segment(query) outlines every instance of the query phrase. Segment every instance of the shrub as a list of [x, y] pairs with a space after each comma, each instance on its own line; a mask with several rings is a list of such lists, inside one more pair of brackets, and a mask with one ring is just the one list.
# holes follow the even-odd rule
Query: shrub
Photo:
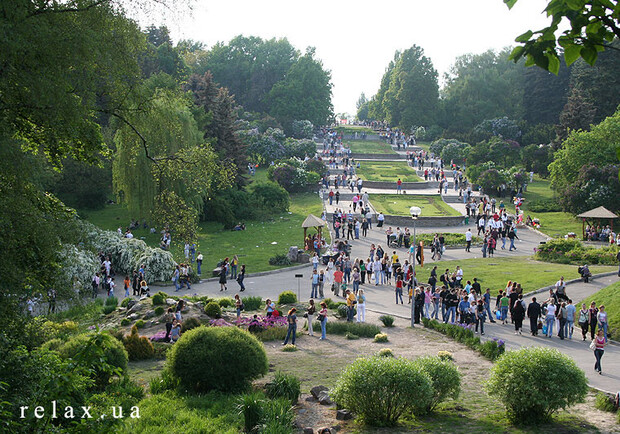
[[152, 296], [152, 304], [155, 305], [164, 305], [166, 302], [166, 298], [168, 298], [168, 294], [160, 291], [158, 292]]
[[[342, 303], [338, 305], [337, 309], [337, 313], [336, 315], [340, 318], [347, 318], [347, 308], [346, 303]], [[357, 311], [355, 307], [353, 309], [353, 316], [357, 315]]]
[[244, 310], [247, 311], [252, 311], [260, 309], [263, 305], [262, 298], [257, 296], [247, 296], [249, 297], [244, 297], [243, 296], [242, 301], [244, 305]]
[[433, 396], [431, 381], [427, 373], [421, 372], [413, 362], [403, 358], [376, 357], [358, 359], [348, 366], [339, 377], [334, 388], [330, 394], [338, 404], [358, 414], [365, 423], [371, 425], [395, 425], [402, 414], [406, 412], [413, 412], [417, 414], [429, 405]]
[[298, 348], [293, 344], [287, 344], [282, 347], [282, 351], [285, 352], [294, 352], [298, 351]]
[[136, 321], [135, 326], [139, 329], [146, 327], [144, 326], [146, 325], [144, 320], [140, 319], [141, 320]]
[[266, 434], [289, 434], [293, 433], [293, 424], [295, 416], [289, 401], [287, 399], [279, 398], [269, 401], [265, 401], [262, 412], [261, 422], [259, 426], [258, 432]]
[[292, 404], [296, 404], [301, 393], [300, 384], [300, 380], [295, 376], [277, 371], [272, 382], [266, 384], [266, 396], [272, 399], [279, 398], [287, 398]]
[[561, 212], [562, 208], [556, 200], [552, 199], [545, 199], [543, 200], [533, 201], [527, 204], [527, 210], [530, 212]]
[[[344, 335], [347, 333], [351, 333], [361, 337], [371, 338], [382, 331], [379, 326], [373, 324], [352, 322], [336, 321], [328, 321], [326, 325], [326, 332], [329, 334]], [[321, 328], [319, 321], [315, 321], [313, 324], [313, 330], [320, 332]]]
[[44, 343], [41, 347], [42, 350], [57, 351], [64, 343], [64, 341], [58, 338], [54, 338]]
[[240, 396], [237, 402], [237, 409], [239, 414], [243, 415], [245, 432], [248, 433], [254, 432], [261, 420], [263, 414], [263, 410], [265, 399], [264, 395], [260, 392], [254, 390], [253, 392], [246, 394]]
[[262, 344], [252, 335], [248, 332], [235, 327], [199, 327], [184, 334], [168, 353], [168, 363], [172, 372], [179, 380], [182, 385], [197, 392], [202, 392], [214, 389], [226, 392], [247, 388], [252, 380], [260, 377], [267, 373], [268, 365], [266, 353]]
[[118, 305], [118, 298], [114, 296], [110, 296], [112, 297], [107, 297], [105, 300], [104, 306], [112, 306], [117, 307]]
[[375, 335], [374, 340], [375, 343], [381, 343], [388, 342], [388, 335], [384, 333], [379, 333]]
[[325, 302], [329, 310], [330, 309], [337, 309], [338, 305], [339, 304], [335, 302], [330, 298], [326, 298], [321, 301]]
[[279, 254], [272, 257], [268, 260], [270, 265], [279, 266], [288, 266], [292, 264], [291, 262], [286, 255], [280, 254]]
[[450, 361], [445, 361], [438, 357], [428, 356], [417, 358], [414, 362], [422, 371], [427, 373], [431, 379], [433, 391], [433, 397], [427, 408], [428, 412], [433, 411], [437, 405], [448, 398], [457, 399], [460, 393], [461, 385], [461, 379], [457, 367]]
[[126, 326], [130, 324], [131, 324], [131, 320], [127, 318], [123, 318], [120, 323], [122, 327], [123, 326]]
[[181, 332], [184, 333], [188, 331], [198, 327], [202, 325], [199, 319], [195, 317], [189, 317], [184, 320], [182, 324]]
[[289, 304], [293, 304], [297, 302], [297, 298], [295, 294], [291, 291], [285, 291], [281, 293], [280, 294], [278, 298], [278, 304], [281, 305]]
[[349, 332], [345, 333], [345, 338], [348, 340], [355, 340], [359, 339], [359, 336]]
[[[531, 347], [509, 352], [500, 357], [491, 370], [491, 374], [486, 386], [487, 390], [490, 395], [498, 398], [506, 407], [510, 418], [515, 421], [533, 422], [547, 419], [556, 411], [583, 401], [588, 391], [587, 381], [584, 373], [569, 356], [565, 355], [554, 349], [535, 347]], [[557, 381], [551, 379], [570, 379], [570, 381]]]
[[59, 352], [63, 358], [71, 358], [83, 366], [91, 369], [91, 375], [95, 380], [97, 386], [105, 386], [113, 375], [124, 372], [127, 367], [128, 355], [122, 343], [108, 333], [97, 333], [88, 335], [84, 334], [72, 338], [61, 347], [59, 348]]
[[389, 348], [382, 348], [377, 354], [377, 356], [382, 357], [395, 357], [392, 350]]
[[152, 379], [149, 384], [149, 388], [152, 394], [159, 394], [169, 390], [173, 390], [178, 387], [179, 383], [178, 379], [173, 375], [169, 369], [164, 368], [159, 376]]
[[440, 351], [438, 352], [438, 356], [441, 360], [448, 361], [454, 361], [454, 357], [453, 357], [452, 353], [451, 353], [447, 351]]
[[133, 300], [131, 297], [125, 297], [120, 304], [121, 307], [125, 307], [126, 308], [128, 306], [129, 302]]
[[233, 304], [233, 302], [231, 298], [220, 298], [215, 300], [219, 305], [222, 308], [227, 308], [232, 306]]
[[146, 337], [138, 335], [137, 327], [134, 325], [131, 330], [131, 334], [123, 339], [124, 346], [129, 356], [129, 360], [144, 360], [153, 358], [155, 353], [153, 345], [150, 340]]
[[394, 317], [389, 315], [383, 315], [379, 317], [379, 320], [383, 323], [385, 327], [393, 327], [394, 319]]
[[165, 311], [165, 308], [162, 306], [158, 306], [154, 309], [154, 313], [158, 316], [163, 315]]
[[108, 315], [116, 310], [116, 306], [112, 305], [104, 305], [104, 306], [102, 310], [105, 315]]
[[598, 392], [596, 396], [595, 405], [596, 408], [602, 411], [611, 412], [616, 412], [617, 409], [614, 403], [614, 399], [602, 392]]
[[121, 342], [123, 342], [125, 335], [124, 331], [121, 329], [115, 328], [117, 329], [113, 329], [109, 330], [109, 333], [115, 338]]
[[220, 304], [214, 301], [210, 301], [205, 307], [205, 312], [209, 317], [213, 318], [217, 318], [221, 317], [221, 309]]
[[288, 327], [278, 326], [269, 327], [257, 332], [252, 332], [260, 341], [264, 342], [276, 340], [284, 340], [287, 333]]

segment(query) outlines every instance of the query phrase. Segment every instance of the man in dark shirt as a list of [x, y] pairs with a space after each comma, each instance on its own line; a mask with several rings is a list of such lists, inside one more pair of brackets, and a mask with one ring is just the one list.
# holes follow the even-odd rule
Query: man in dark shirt
[[541, 308], [540, 304], [536, 302], [536, 297], [532, 297], [532, 302], [528, 306], [527, 311], [527, 315], [530, 320], [530, 324], [531, 332], [532, 336], [538, 336], [538, 319], [541, 314]]
[[481, 286], [479, 282], [478, 283], [477, 278], [474, 278], [473, 280], [472, 289], [477, 293], [475, 294], [481, 295]]
[[449, 293], [445, 284], [441, 288], [440, 295], [440, 299], [442, 314], [442, 319], [445, 323], [446, 321], [447, 313], [448, 309], [447, 302], [447, 297]]

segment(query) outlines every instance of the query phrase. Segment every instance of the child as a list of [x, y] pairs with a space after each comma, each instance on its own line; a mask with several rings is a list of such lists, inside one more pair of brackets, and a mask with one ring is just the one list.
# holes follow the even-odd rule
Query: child
[[173, 324], [170, 334], [170, 340], [173, 344], [174, 343], [180, 338], [181, 332], [181, 324], [178, 320], [174, 319]]

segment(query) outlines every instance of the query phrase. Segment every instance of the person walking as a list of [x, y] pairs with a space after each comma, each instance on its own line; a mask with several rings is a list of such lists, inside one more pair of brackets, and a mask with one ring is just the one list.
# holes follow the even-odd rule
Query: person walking
[[318, 297], [318, 293], [319, 281], [320, 277], [316, 269], [314, 269], [311, 276], [311, 293], [310, 297], [312, 298], [316, 298]]
[[465, 251], [468, 252], [470, 252], [471, 243], [473, 238], [473, 235], [470, 228], [469, 227], [466, 233], [465, 232], [466, 246]]
[[319, 277], [319, 295], [322, 300], [324, 297], [324, 293], [325, 275], [324, 270], [320, 270]]
[[607, 336], [608, 326], [607, 313], [604, 305], [600, 305], [599, 307], [599, 311], [597, 315], [598, 328], [599, 330], [603, 330], [606, 344], [607, 342]]
[[292, 345], [295, 345], [296, 335], [297, 323], [296, 310], [295, 306], [289, 310], [287, 316], [287, 320], [288, 328], [286, 336], [284, 341], [281, 345], [287, 345], [290, 337]]
[[596, 307], [596, 303], [592, 302], [590, 306], [589, 311], [588, 321], [590, 329], [590, 335], [592, 340], [594, 339], [596, 330], [596, 327], [598, 323], [598, 314], [599, 310]]
[[587, 335], [589, 328], [589, 310], [586, 305], [585, 303], [582, 303], [581, 309], [579, 313], [578, 323], [581, 328], [582, 334], [582, 340], [585, 341], [587, 337]]
[[355, 306], [357, 302], [357, 298], [353, 292], [347, 289], [345, 293], [346, 295], [347, 317], [347, 322], [351, 322], [353, 320], [354, 314]]
[[320, 340], [325, 340], [326, 338], [326, 334], [327, 312], [327, 305], [324, 301], [320, 303], [321, 309], [317, 318], [321, 325], [321, 332], [322, 334]]
[[240, 287], [240, 291], [242, 292], [246, 290], [244, 283], [246, 265], [242, 264], [239, 272], [237, 276], [236, 280]]
[[491, 323], [495, 323], [496, 322], [493, 318], [493, 316], [490, 309], [491, 296], [490, 292], [490, 288], [487, 288], [482, 298], [483, 300], [486, 313], [488, 316]]
[[541, 315], [541, 308], [540, 304], [536, 301], [536, 297], [532, 297], [532, 301], [528, 306], [527, 311], [527, 315], [530, 321], [531, 336], [538, 336], [538, 320]]
[[315, 301], [311, 298], [309, 301], [309, 306], [306, 311], [306, 313], [308, 332], [309, 336], [314, 336], [313, 331], [313, 327], [312, 327], [315, 314], [316, 310]]
[[201, 270], [203, 259], [204, 258], [201, 252], [198, 252], [197, 259], [196, 257], [197, 267], [197, 274], [200, 275], [201, 275]]
[[169, 341], [173, 323], [175, 319], [175, 315], [172, 307], [170, 307], [164, 316], [164, 320], [166, 329], [166, 332], [165, 341]]
[[558, 337], [562, 340], [563, 340], [565, 336], [564, 334], [566, 322], [566, 303], [562, 302], [559, 306], [556, 312], [556, 317], [558, 320]]
[[546, 310], [546, 315], [545, 319], [547, 328], [546, 333], [547, 337], [551, 338], [552, 336], [553, 330], [553, 326], [555, 322], [556, 308], [555, 304], [554, 306], [552, 299], [548, 303]]
[[239, 320], [241, 315], [241, 311], [243, 310], [243, 303], [238, 294], [235, 294], [234, 298], [235, 302], [237, 320]]
[[475, 328], [475, 332], [478, 333], [478, 329], [480, 326], [480, 334], [484, 336], [484, 324], [486, 315], [485, 308], [482, 298], [477, 303], [475, 311], [474, 311], [476, 323]]
[[500, 300], [500, 306], [501, 318], [502, 324], [506, 324], [507, 320], [507, 316], [509, 308], [510, 300], [506, 294], [504, 293]]
[[523, 320], [525, 316], [525, 312], [524, 303], [522, 299], [522, 295], [519, 295], [519, 298], [515, 301], [512, 312], [512, 318], [514, 322], [515, 326], [515, 334], [522, 335], [522, 326]]
[[395, 290], [396, 304], [398, 304], [399, 302], [399, 297], [400, 299], [400, 304], [404, 304], [402, 295], [403, 291], [403, 282], [401, 277], [399, 276], [396, 281]]
[[564, 337], [569, 337], [567, 338], [572, 339], [576, 309], [572, 302], [570, 298], [566, 307], [566, 319], [564, 333]]
[[363, 289], [359, 289], [357, 297], [358, 302], [357, 305], [357, 322], [361, 322], [364, 323], [365, 321], [366, 303], [366, 298]]
[[599, 329], [596, 336], [592, 341], [591, 348], [594, 347], [594, 353], [596, 362], [595, 363], [594, 370], [598, 372], [600, 376], [602, 373], [601, 360], [604, 354], [604, 348], [607, 343], [606, 337], [604, 334], [603, 329]]
[[220, 270], [219, 275], [220, 292], [227, 290], [227, 268], [223, 266], [222, 266]]

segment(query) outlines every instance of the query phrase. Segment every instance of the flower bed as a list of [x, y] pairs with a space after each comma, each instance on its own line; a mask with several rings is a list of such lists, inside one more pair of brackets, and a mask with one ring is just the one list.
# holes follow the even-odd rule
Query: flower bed
[[476, 351], [493, 362], [505, 352], [505, 344], [503, 340], [494, 339], [489, 341], [481, 342], [480, 338], [475, 336], [474, 331], [474, 325], [460, 324], [446, 324], [432, 320], [422, 318], [424, 327], [432, 329], [446, 335]]
[[619, 246], [608, 246], [600, 248], [586, 247], [580, 241], [573, 239], [553, 239], [535, 249], [535, 259], [550, 262], [569, 264], [577, 264], [581, 265], [586, 264], [615, 265], [617, 262], [616, 256], [619, 250]]

